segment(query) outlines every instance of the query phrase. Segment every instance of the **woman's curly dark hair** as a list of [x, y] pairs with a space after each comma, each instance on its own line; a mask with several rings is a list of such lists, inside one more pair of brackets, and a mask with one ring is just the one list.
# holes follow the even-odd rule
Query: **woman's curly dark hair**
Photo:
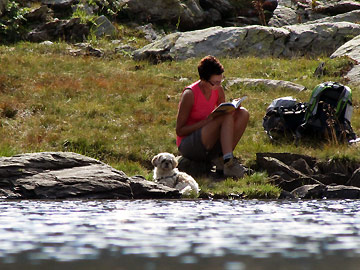
[[202, 58], [198, 66], [198, 74], [199, 72], [200, 79], [208, 81], [212, 75], [220, 75], [224, 72], [224, 68], [217, 58], [211, 55], [205, 56], [207, 57]]

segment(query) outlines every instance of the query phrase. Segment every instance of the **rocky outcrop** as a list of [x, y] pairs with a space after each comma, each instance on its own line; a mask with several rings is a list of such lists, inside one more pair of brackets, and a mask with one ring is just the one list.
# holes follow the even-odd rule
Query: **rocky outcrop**
[[278, 186], [293, 197], [314, 199], [331, 198], [333, 199], [360, 198], [360, 181], [359, 172], [360, 162], [341, 160], [318, 161], [317, 159], [304, 155], [285, 153], [257, 153], [257, 158], [256, 162], [257, 170], [265, 170], [269, 175], [269, 181], [273, 184]]
[[85, 40], [89, 32], [89, 28], [87, 25], [80, 22], [80, 18], [74, 18], [69, 20], [56, 20], [41, 25], [29, 33], [28, 32], [27, 38], [29, 41], [36, 42], [40, 42], [48, 40], [53, 41], [58, 40], [60, 37], [69, 42], [77, 42]]
[[339, 1], [337, 2], [330, 3], [323, 5], [319, 5], [314, 8], [314, 12], [319, 13], [325, 14], [329, 16], [332, 16], [349, 12], [355, 10], [360, 10], [360, 3], [353, 1]]
[[318, 19], [314, 21], [310, 21], [303, 24], [323, 23], [327, 23], [344, 22], [349, 22], [356, 23], [359, 21], [360, 15], [360, 10], [355, 10], [353, 11], [333, 16], [327, 16], [321, 19]]
[[276, 89], [278, 88], [290, 90], [296, 92], [300, 92], [307, 89], [306, 88], [305, 86], [288, 81], [278, 80], [262, 79], [240, 78], [229, 78], [226, 83], [226, 87], [230, 87], [238, 84], [253, 87], [259, 87], [259, 86], [263, 87], [267, 89]]
[[283, 28], [257, 26], [237, 27], [214, 27], [202, 30], [171, 34], [134, 52], [134, 59], [167, 59], [182, 60], [193, 57], [198, 57], [210, 54], [217, 56], [228, 56], [235, 57], [247, 55], [261, 56], [288, 57], [303, 55], [329, 55], [342, 45], [349, 40], [349, 36], [360, 35], [360, 25], [352, 23], [342, 22], [328, 24], [326, 23], [288, 26]]
[[4, 157], [0, 158], [0, 197], [4, 198], [19, 199], [63, 199], [67, 198], [98, 199], [132, 199], [155, 198], [179, 198], [181, 194], [176, 190], [146, 180], [141, 176], [129, 177], [124, 173], [113, 168], [97, 160], [77, 154], [68, 152], [45, 152], [41, 153], [24, 154], [11, 157]]
[[279, 4], [268, 23], [269, 26], [280, 27], [287, 25], [310, 23], [329, 23], [346, 21], [355, 23], [358, 19], [356, 17], [356, 10], [360, 10], [360, 3], [353, 1], [315, 1], [313, 6], [310, 0], [305, 3], [302, 1], [285, 1], [279, 0]]
[[[128, 19], [142, 23], [169, 24], [182, 31], [187, 31], [197, 29], [201, 29], [217, 25], [225, 26], [237, 26], [245, 24], [261, 24], [258, 12], [251, 0], [243, 1], [236, 3], [230, 0], [190, 0], [186, 1], [172, 0], [162, 1], [164, 0], [121, 0], [123, 7], [118, 17], [121, 19], [129, 20]], [[277, 6], [277, 0], [265, 0], [263, 4], [263, 8], [266, 21], [270, 19], [274, 10]]]
[[169, 23], [174, 26], [177, 25], [179, 29], [183, 30], [198, 29], [212, 24], [219, 20], [221, 21], [223, 15], [227, 14], [232, 7], [227, 0], [215, 0], [213, 6], [217, 6], [222, 7], [219, 9], [209, 8], [209, 10], [204, 10], [198, 1], [194, 0], [185, 1], [171, 0], [166, 1], [160, 0], [122, 0], [122, 4], [124, 7], [119, 14], [120, 18], [128, 19], [139, 22], [154, 23]]
[[63, 18], [68, 16], [72, 14], [72, 6], [78, 3], [80, 1], [78, 0], [41, 0], [41, 4], [44, 5], [48, 6], [54, 13], [54, 16], [57, 18]]
[[360, 85], [360, 35], [359, 35], [346, 43], [340, 47], [330, 56], [331, 58], [340, 57], [346, 56], [354, 60], [357, 64], [348, 72], [346, 76], [350, 83], [353, 84]]

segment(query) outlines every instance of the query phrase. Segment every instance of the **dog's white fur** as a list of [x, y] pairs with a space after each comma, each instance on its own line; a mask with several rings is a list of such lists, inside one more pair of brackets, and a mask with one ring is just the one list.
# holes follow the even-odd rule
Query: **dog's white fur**
[[198, 194], [200, 190], [198, 184], [193, 177], [184, 172], [180, 172], [177, 168], [178, 163], [174, 155], [170, 153], [164, 152], [157, 155], [153, 157], [152, 162], [154, 166], [153, 178], [155, 182], [173, 188], [177, 189], [183, 194], [188, 194], [193, 190]]

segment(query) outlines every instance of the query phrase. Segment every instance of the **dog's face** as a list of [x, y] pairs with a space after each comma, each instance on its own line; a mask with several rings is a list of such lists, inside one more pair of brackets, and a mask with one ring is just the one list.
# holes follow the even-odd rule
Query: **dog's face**
[[176, 159], [174, 155], [169, 153], [160, 153], [152, 158], [152, 163], [156, 168], [164, 170], [172, 170], [177, 167], [178, 164]]

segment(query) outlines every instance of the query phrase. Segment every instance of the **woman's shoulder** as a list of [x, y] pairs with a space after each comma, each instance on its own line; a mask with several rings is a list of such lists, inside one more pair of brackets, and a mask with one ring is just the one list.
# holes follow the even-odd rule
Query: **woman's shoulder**
[[200, 80], [197, 81], [187, 86], [185, 89], [190, 89], [195, 90], [199, 88], [199, 86]]

